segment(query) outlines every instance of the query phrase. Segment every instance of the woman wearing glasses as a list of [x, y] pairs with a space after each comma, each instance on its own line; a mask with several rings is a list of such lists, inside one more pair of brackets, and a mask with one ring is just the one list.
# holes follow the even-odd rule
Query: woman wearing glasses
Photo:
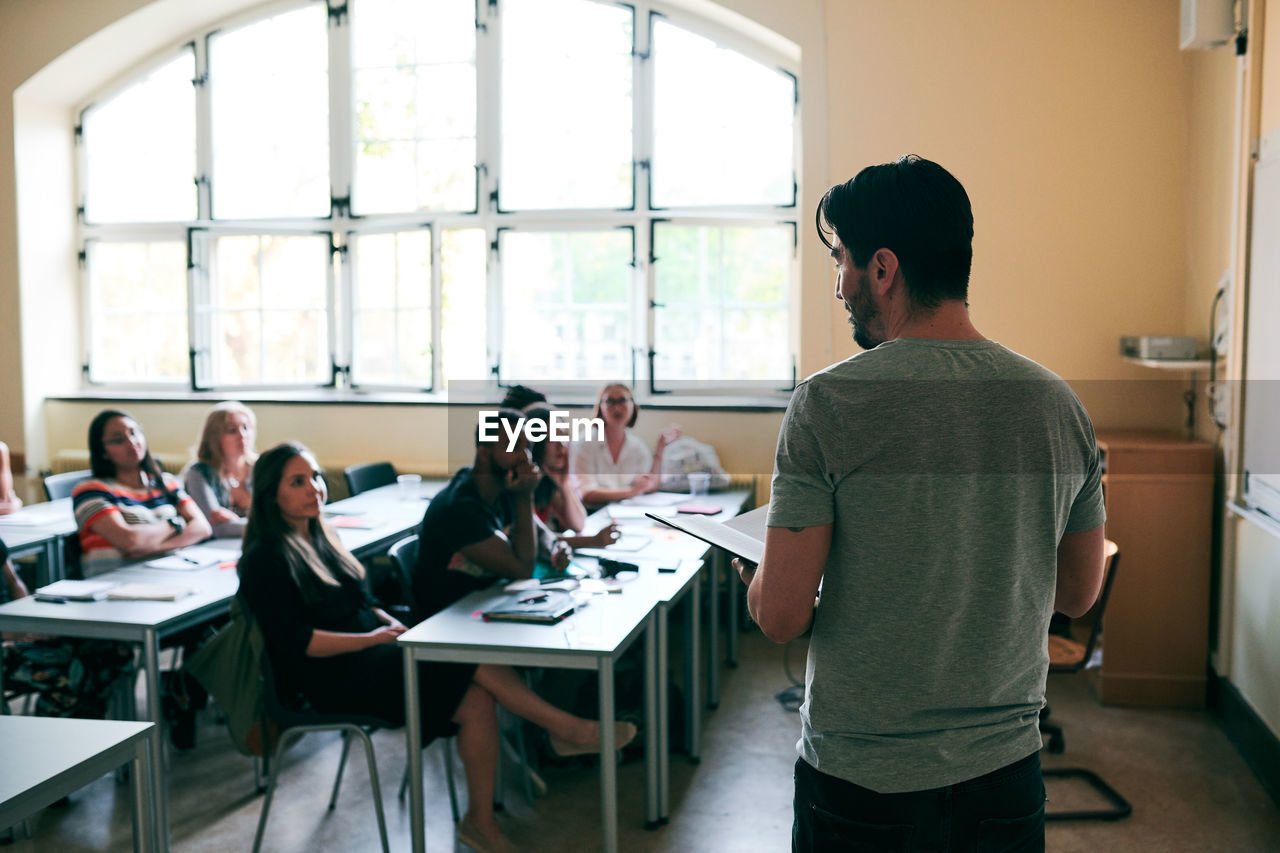
[[607, 385], [600, 393], [592, 416], [604, 421], [604, 440], [578, 442], [572, 465], [573, 473], [577, 477], [582, 499], [587, 506], [594, 507], [658, 490], [663, 452], [668, 445], [681, 435], [681, 428], [674, 423], [662, 432], [652, 453], [646, 444], [629, 429], [635, 424], [639, 410], [631, 390], [626, 384]]
[[85, 579], [142, 557], [197, 543], [212, 535], [210, 525], [193, 500], [184, 492], [174, 476], [164, 473], [151, 455], [139, 425], [127, 412], [108, 410], [99, 413], [90, 424], [88, 438], [92, 476], [75, 487], [72, 497], [82, 552], [81, 565]]

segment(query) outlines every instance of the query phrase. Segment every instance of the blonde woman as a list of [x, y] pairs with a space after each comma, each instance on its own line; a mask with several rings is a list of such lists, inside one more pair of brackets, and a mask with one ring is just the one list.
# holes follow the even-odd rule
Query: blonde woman
[[256, 434], [256, 418], [248, 408], [239, 402], [228, 401], [215, 405], [207, 415], [196, 451], [196, 460], [187, 467], [184, 473], [184, 487], [212, 525], [214, 536], [239, 538], [243, 535], [252, 492], [252, 468], [257, 456], [254, 450]]

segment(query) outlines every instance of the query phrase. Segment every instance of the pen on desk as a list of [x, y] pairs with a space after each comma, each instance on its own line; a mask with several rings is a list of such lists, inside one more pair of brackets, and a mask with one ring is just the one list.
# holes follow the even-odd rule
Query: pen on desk
[[190, 564], [195, 565], [200, 565], [200, 562], [196, 560], [185, 555], [178, 555], [181, 559]]
[[37, 595], [35, 600], [47, 603], [62, 604], [66, 604], [68, 599], [56, 596], [45, 596]]

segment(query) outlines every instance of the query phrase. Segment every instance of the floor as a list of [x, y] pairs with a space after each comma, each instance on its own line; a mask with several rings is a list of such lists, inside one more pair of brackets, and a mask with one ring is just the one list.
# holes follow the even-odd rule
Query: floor
[[[1110, 853], [1116, 851], [1280, 851], [1280, 811], [1206, 712], [1100, 707], [1082, 677], [1053, 676], [1048, 689], [1055, 719], [1066, 727], [1066, 754], [1045, 757], [1046, 766], [1070, 764], [1093, 768], [1133, 802], [1133, 816], [1118, 823], [1049, 824], [1047, 849], [1064, 853]], [[789, 683], [784, 672], [784, 651], [753, 632], [742, 634], [742, 665], [724, 673], [722, 707], [705, 717], [703, 760], [695, 765], [682, 756], [673, 756], [671, 824], [652, 832], [644, 830], [644, 762], [632, 761], [619, 769], [621, 849], [627, 851], [782, 851], [789, 850], [791, 773], [799, 721], [772, 697]], [[376, 827], [363, 759], [354, 748], [337, 809], [325, 810], [339, 752], [336, 735], [312, 735], [288, 755], [263, 847], [274, 852], [378, 850]], [[235, 752], [208, 712], [204, 713], [196, 750], [171, 757], [172, 844], [176, 851], [250, 850], [262, 800], [254, 794], [251, 762]], [[588, 765], [543, 768], [550, 792], [531, 807], [512, 788], [502, 823], [522, 850], [587, 851], [600, 849], [598, 776]], [[132, 850], [128, 789], [106, 776], [73, 796], [69, 806], [44, 810], [30, 821], [33, 839], [21, 838], [7, 849], [16, 853]], [[404, 765], [402, 732], [380, 732], [375, 738], [392, 850], [409, 850], [407, 809], [395, 799]], [[427, 837], [430, 850], [456, 849], [437, 743], [427, 754]], [[1069, 782], [1049, 781], [1050, 810], [1087, 799]], [[803, 671], [803, 647], [790, 650], [791, 670]]]

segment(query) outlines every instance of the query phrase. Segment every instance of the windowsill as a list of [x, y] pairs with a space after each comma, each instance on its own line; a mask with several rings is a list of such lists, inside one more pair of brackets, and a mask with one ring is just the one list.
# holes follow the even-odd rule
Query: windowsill
[[[495, 394], [455, 393], [452, 400], [444, 393], [377, 391], [320, 388], [225, 391], [203, 391], [155, 389], [117, 389], [96, 388], [49, 396], [45, 399], [60, 401], [201, 402], [213, 403], [225, 400], [278, 405], [303, 405], [456, 406], [473, 408], [479, 405], [496, 405]], [[639, 396], [639, 404], [646, 409], [681, 410], [711, 410], [731, 412], [785, 411], [790, 398], [789, 392], [773, 394], [743, 395], [699, 394], [672, 394]], [[551, 393], [555, 404], [571, 407], [589, 407], [595, 404], [594, 395]]]

